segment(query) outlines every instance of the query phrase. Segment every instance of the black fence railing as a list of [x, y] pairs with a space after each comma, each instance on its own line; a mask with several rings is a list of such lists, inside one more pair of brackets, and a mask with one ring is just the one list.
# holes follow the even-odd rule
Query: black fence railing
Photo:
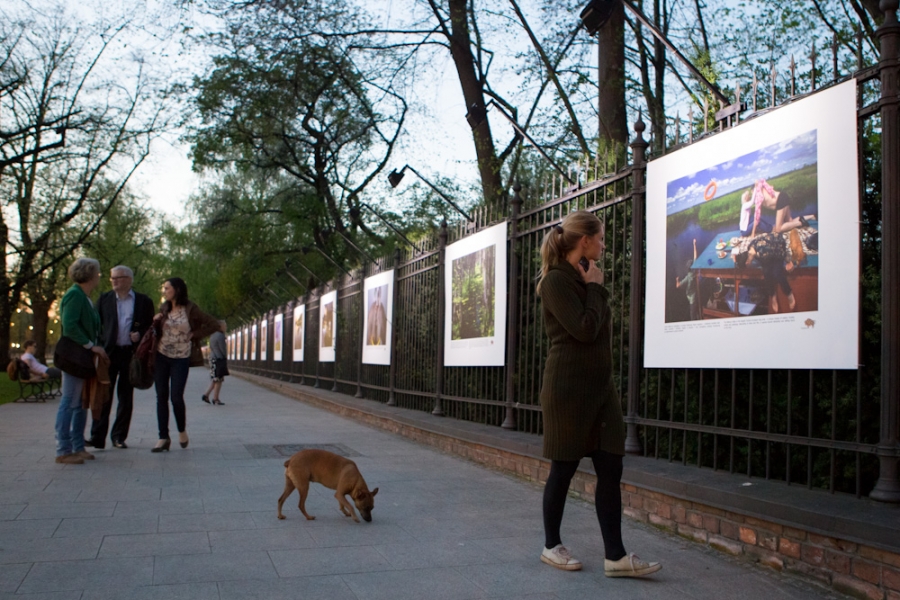
[[[900, 423], [900, 310], [894, 290], [900, 282], [900, 253], [894, 241], [900, 233], [900, 69], [900, 27], [893, 25], [880, 29], [884, 54], [880, 65], [857, 71], [861, 190], [860, 367], [856, 370], [646, 369], [642, 368], [644, 239], [643, 202], [646, 143], [641, 122], [636, 125], [630, 164], [604, 169], [606, 162], [582, 165], [582, 182], [573, 190], [563, 178], [554, 179], [536, 194], [516, 194], [506, 206], [485, 207], [473, 213], [474, 223], [459, 222], [410, 249], [383, 258], [264, 315], [271, 328], [276, 312], [284, 314], [284, 360], [274, 362], [271, 341], [266, 362], [238, 360], [235, 367], [407, 408], [541, 435], [542, 429], [539, 394], [548, 344], [542, 326], [535, 284], [540, 268], [539, 247], [546, 231], [572, 210], [585, 209], [596, 213], [606, 226], [607, 250], [603, 258], [614, 318], [614, 377], [626, 409], [629, 431], [628, 450], [663, 460], [890, 501], [899, 501]], [[443, 367], [443, 258], [445, 245], [505, 220], [508, 225], [509, 288], [507, 361], [505, 367]], [[366, 276], [395, 268], [391, 366], [362, 364], [362, 282]], [[335, 363], [318, 362], [318, 306], [322, 293], [338, 291], [338, 327]], [[298, 364], [291, 359], [293, 307], [300, 301], [306, 305], [305, 360]], [[691, 143], [693, 134], [682, 140], [678, 123], [672, 145]]]

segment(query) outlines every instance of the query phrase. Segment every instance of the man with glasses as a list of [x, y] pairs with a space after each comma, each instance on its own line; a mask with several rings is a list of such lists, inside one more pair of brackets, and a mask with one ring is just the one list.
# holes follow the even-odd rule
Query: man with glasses
[[125, 442], [129, 430], [133, 406], [133, 387], [129, 379], [129, 367], [134, 347], [151, 325], [154, 314], [153, 304], [149, 297], [132, 290], [133, 272], [129, 267], [120, 265], [112, 268], [110, 278], [113, 290], [100, 295], [97, 305], [101, 320], [100, 343], [109, 356], [110, 397], [102, 407], [100, 419], [92, 422], [90, 438], [84, 444], [100, 449], [104, 448], [111, 410], [113, 393], [117, 393], [118, 403], [116, 417], [110, 435], [113, 446], [120, 449], [128, 448]]

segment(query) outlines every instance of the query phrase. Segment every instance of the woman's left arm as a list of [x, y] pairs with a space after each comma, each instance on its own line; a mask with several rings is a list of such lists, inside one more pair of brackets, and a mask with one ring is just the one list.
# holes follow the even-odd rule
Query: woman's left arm
[[199, 325], [194, 329], [192, 327], [192, 339], [199, 340], [207, 337], [220, 329], [218, 320], [211, 316], [205, 313], [195, 305], [194, 306], [192, 312], [196, 311], [196, 321]]

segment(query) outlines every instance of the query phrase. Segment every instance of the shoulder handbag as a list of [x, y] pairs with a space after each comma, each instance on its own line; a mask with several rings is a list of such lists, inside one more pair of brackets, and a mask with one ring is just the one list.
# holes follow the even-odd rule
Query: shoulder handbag
[[129, 366], [129, 379], [132, 386], [138, 389], [149, 389], [154, 384], [153, 373], [156, 345], [156, 332], [154, 327], [150, 327], [141, 339], [134, 353]]
[[87, 379], [96, 375], [96, 369], [94, 361], [94, 353], [90, 350], [79, 344], [70, 338], [63, 336], [57, 342], [54, 354], [54, 365], [62, 371], [70, 375], [83, 379]]

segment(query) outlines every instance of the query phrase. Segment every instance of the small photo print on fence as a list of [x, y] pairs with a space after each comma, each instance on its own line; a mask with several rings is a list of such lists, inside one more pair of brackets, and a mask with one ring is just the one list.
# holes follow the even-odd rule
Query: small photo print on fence
[[858, 187], [856, 81], [850, 81], [805, 97], [650, 162], [647, 167], [647, 250], [644, 366], [648, 368], [729, 368], [856, 369], [858, 362], [859, 191]]
[[242, 360], [249, 360], [249, 328], [244, 328], [242, 336], [243, 340], [242, 347]]
[[445, 269], [445, 366], [503, 366], [505, 358], [507, 266], [507, 225], [505, 222], [463, 239], [447, 247]]
[[371, 364], [389, 365], [391, 352], [391, 332], [393, 308], [392, 302], [394, 279], [394, 270], [365, 278], [364, 287], [365, 308], [363, 330], [362, 363]]
[[259, 360], [258, 332], [259, 323], [255, 323], [252, 325], [251, 344], [251, 348], [250, 346], [251, 354], [250, 360]]
[[294, 362], [303, 362], [304, 356], [304, 332], [305, 310], [305, 304], [300, 304], [294, 308], [293, 314], [292, 345], [293, 355], [292, 357]]
[[283, 359], [283, 315], [279, 313], [280, 314], [275, 315], [273, 330], [273, 359], [279, 362]]
[[260, 330], [260, 360], [264, 361], [267, 360], [267, 352], [268, 344], [267, 346], [268, 336], [268, 319], [263, 319], [261, 323]]
[[322, 362], [335, 362], [335, 350], [337, 330], [337, 292], [333, 291], [323, 295], [320, 301], [320, 311], [319, 360]]

